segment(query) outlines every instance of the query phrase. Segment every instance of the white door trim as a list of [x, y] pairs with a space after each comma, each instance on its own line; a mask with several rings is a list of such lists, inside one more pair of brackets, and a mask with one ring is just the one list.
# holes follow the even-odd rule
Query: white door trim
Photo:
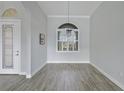
[[[21, 70], [21, 20], [19, 19], [10, 19], [6, 18], [8, 19], [0, 19], [0, 22], [11, 22], [17, 24], [18, 24], [17, 29], [18, 29], [19, 37], [18, 36], [19, 42], [19, 53], [20, 51], [19, 55], [20, 55], [18, 59], [19, 59], [19, 61], [17, 65], [18, 69], [17, 67], [17, 71], [9, 70], [9, 72], [5, 71], [6, 70], [2, 70], [1, 69], [0, 74], [20, 74]], [[1, 56], [0, 58], [1, 63], [0, 61], [1, 64], [2, 62], [2, 58]], [[1, 49], [2, 51], [2, 46]], [[2, 56], [2, 54], [0, 55]], [[2, 36], [2, 33], [1, 34]], [[1, 36], [1, 38], [2, 38], [2, 37]]]

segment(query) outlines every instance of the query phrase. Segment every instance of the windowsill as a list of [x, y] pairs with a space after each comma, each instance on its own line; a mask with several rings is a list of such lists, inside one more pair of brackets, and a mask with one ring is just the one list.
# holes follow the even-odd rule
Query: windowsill
[[58, 53], [70, 53], [79, 52], [81, 51], [55, 51]]

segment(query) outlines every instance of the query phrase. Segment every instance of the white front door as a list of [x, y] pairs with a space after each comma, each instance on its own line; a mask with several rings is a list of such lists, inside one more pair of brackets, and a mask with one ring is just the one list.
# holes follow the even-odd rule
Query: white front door
[[21, 54], [21, 35], [20, 30], [21, 32], [21, 24], [20, 20], [14, 19], [0, 19], [0, 74], [19, 74], [20, 70]]

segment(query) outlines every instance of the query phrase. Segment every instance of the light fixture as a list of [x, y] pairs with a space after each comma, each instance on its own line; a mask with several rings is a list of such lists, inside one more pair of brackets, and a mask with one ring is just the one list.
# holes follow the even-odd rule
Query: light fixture
[[72, 31], [70, 28], [70, 1], [68, 1], [67, 4], [68, 5], [67, 8], [68, 6], [67, 11], [67, 23], [68, 25], [66, 30], [67, 36], [68, 37], [72, 36], [71, 35], [71, 31]]
[[68, 25], [70, 21], [70, 1], [68, 1], [68, 15], [67, 13]]

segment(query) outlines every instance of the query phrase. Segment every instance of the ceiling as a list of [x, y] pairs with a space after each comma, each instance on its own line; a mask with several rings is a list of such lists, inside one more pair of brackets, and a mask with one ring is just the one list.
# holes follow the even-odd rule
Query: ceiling
[[[70, 16], [91, 16], [91, 15], [94, 11], [102, 2], [100, 1], [70, 1], [70, 9], [69, 7], [70, 14], [69, 12]], [[66, 1], [40, 1], [38, 2], [40, 6], [47, 16], [67, 16], [68, 12], [68, 2]]]

